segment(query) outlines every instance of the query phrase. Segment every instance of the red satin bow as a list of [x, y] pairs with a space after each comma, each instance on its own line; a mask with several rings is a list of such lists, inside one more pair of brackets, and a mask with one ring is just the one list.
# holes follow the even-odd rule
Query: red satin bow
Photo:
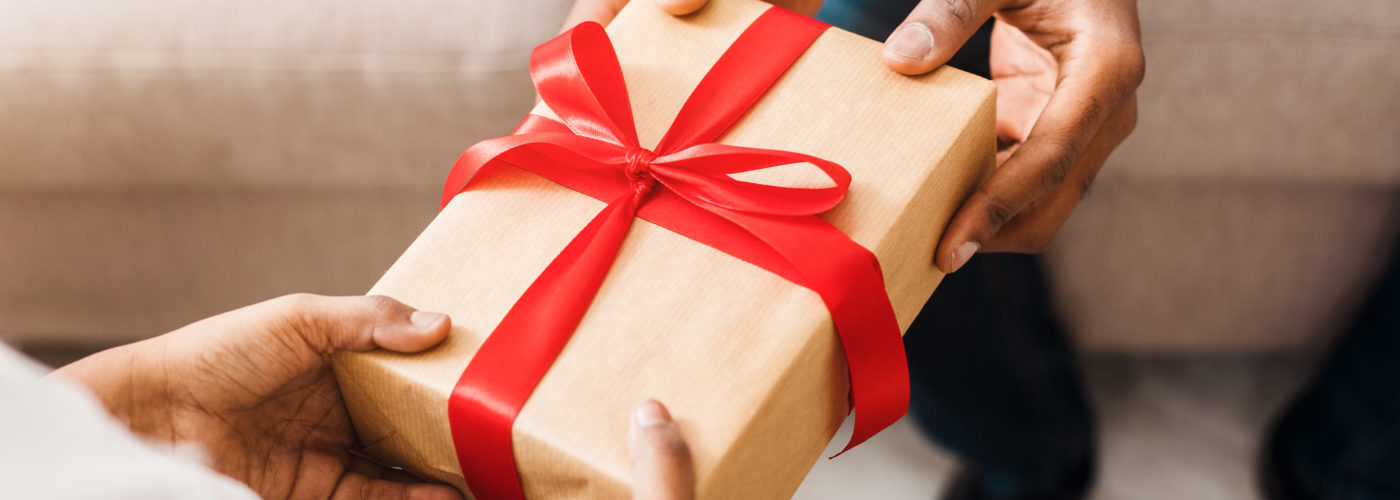
[[[783, 9], [769, 8], [736, 40], [692, 93], [654, 152], [640, 146], [621, 70], [606, 32], [596, 23], [584, 23], [534, 49], [530, 71], [541, 98], [561, 121], [529, 115], [513, 135], [483, 141], [469, 148], [453, 167], [443, 194], [444, 206], [482, 171], [508, 165], [523, 168], [608, 203], [534, 281], [476, 353], [449, 397], [449, 416], [455, 446], [464, 477], [478, 499], [523, 499], [511, 443], [511, 427], [524, 403], [574, 331], [607, 274], [634, 218], [640, 217], [769, 270], [818, 293], [831, 311], [847, 357], [856, 422], [848, 450], [900, 418], [907, 407], [907, 370], [898, 328], [875, 256], [816, 215], [839, 205], [852, 181], [848, 172], [833, 162], [797, 153], [713, 143], [818, 37], [827, 26]], [[831, 188], [794, 188], [759, 184], [732, 179], [732, 174], [797, 163], [813, 164], [835, 183]]]

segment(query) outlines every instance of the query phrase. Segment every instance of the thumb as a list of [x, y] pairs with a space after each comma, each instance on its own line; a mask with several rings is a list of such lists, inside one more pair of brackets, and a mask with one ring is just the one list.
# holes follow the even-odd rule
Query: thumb
[[[628, 0], [577, 0], [567, 15], [562, 30], [567, 30], [582, 22], [593, 21], [605, 26], [610, 23], [628, 2]], [[708, 0], [654, 0], [663, 10], [673, 15], [684, 15], [692, 13], [702, 8]]]
[[994, 2], [989, 0], [923, 0], [914, 8], [906, 19], [886, 41], [882, 56], [887, 65], [899, 73], [914, 75], [930, 72], [946, 63], [995, 11]]
[[399, 352], [416, 352], [432, 347], [445, 338], [450, 328], [450, 319], [445, 314], [418, 310], [394, 299], [383, 296], [365, 296], [331, 297], [307, 294], [298, 294], [275, 299], [285, 316], [292, 319], [293, 327], [312, 348], [324, 353], [336, 350], [366, 351], [377, 347]]
[[634, 465], [634, 500], [690, 500], [695, 498], [693, 465], [689, 449], [680, 434], [677, 426], [665, 408], [655, 400], [647, 400], [637, 405], [634, 410], [629, 430], [629, 449]]

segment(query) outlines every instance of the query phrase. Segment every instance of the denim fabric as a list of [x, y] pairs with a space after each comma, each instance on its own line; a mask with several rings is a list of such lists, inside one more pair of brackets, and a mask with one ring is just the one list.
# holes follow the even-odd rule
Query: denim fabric
[[1294, 490], [1297, 497], [1336, 500], [1376, 500], [1400, 498], [1400, 258], [1397, 258], [1377, 289], [1343, 337], [1313, 383], [1284, 415], [1273, 436], [1273, 473]]
[[958, 272], [948, 276], [918, 317], [906, 337], [911, 375], [913, 413], [928, 434], [955, 452], [976, 474], [982, 490], [994, 498], [1044, 498], [1078, 474], [1093, 473], [1084, 469], [1092, 463], [1095, 449], [1094, 421], [1082, 387], [1071, 347], [1050, 315], [1039, 259], [1019, 254], [978, 254]]

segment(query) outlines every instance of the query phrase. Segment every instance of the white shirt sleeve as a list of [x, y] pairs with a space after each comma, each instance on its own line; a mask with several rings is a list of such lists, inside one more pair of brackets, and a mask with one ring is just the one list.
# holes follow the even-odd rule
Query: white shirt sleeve
[[75, 383], [43, 377], [45, 369], [0, 342], [0, 498], [33, 499], [126, 499], [139, 500], [198, 499], [241, 500], [258, 498], [247, 487], [202, 465], [194, 448], [175, 454], [161, 451], [144, 443], [108, 414], [93, 396]]

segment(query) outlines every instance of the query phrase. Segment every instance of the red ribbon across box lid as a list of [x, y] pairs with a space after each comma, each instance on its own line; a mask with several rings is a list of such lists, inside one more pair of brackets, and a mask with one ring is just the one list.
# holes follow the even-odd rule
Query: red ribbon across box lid
[[[774, 6], [763, 13], [732, 43], [692, 93], [655, 149], [640, 146], [621, 69], [605, 30], [595, 23], [584, 23], [534, 49], [529, 70], [541, 98], [559, 120], [530, 115], [512, 135], [487, 140], [470, 147], [452, 168], [443, 195], [443, 205], [493, 168], [518, 166], [608, 204], [536, 278], [474, 355], [449, 397], [449, 422], [462, 473], [475, 497], [484, 500], [523, 498], [512, 447], [512, 426], [525, 402], [571, 336], [608, 273], [636, 216], [763, 268], [818, 293], [832, 315], [848, 364], [856, 428], [845, 450], [857, 445], [899, 419], [908, 407], [908, 376], [899, 329], [875, 256], [818, 216], [841, 202], [852, 179], [845, 169], [831, 162], [795, 152], [740, 147], [715, 142], [786, 70], [828, 26]], [[733, 179], [731, 174], [804, 163], [819, 169], [836, 185], [823, 188], [799, 188], [765, 185]]]

